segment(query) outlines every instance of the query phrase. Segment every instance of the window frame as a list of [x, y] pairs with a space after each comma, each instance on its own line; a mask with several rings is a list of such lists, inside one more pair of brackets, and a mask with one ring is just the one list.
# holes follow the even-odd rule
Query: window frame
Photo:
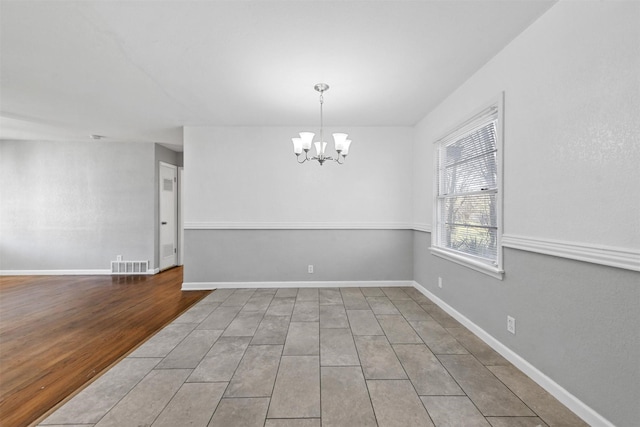
[[[484, 104], [482, 108], [478, 110], [442, 136], [434, 141], [434, 154], [433, 211], [434, 227], [432, 227], [432, 235], [430, 252], [434, 255], [502, 280], [504, 276], [502, 239], [503, 229], [503, 180], [504, 162], [503, 158], [504, 110], [504, 94], [502, 91], [499, 96]], [[496, 188], [496, 258], [495, 265], [472, 255], [450, 249], [441, 244], [440, 232], [442, 220], [438, 211], [440, 193], [439, 184], [442, 178], [439, 166], [439, 161], [442, 149], [453, 143], [480, 126], [482, 122], [487, 123], [492, 120], [496, 120], [496, 169], [497, 173]]]

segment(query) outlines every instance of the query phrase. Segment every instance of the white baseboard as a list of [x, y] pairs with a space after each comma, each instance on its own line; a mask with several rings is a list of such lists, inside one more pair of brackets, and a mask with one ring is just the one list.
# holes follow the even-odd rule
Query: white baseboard
[[264, 281], [258, 282], [184, 282], [182, 285], [182, 290], [209, 290], [229, 288], [321, 288], [344, 287], [414, 287], [414, 281], [410, 280], [396, 280], [394, 281], [298, 281], [268, 282]]
[[19, 276], [26, 275], [111, 275], [111, 269], [80, 269], [78, 270], [0, 270], [0, 276], [21, 275]]
[[[0, 270], [0, 276], [18, 276], [33, 275], [35, 276], [50, 275], [54, 276], [59, 275], [112, 275], [123, 276], [126, 274], [113, 274], [110, 269], [87, 269], [83, 270], [80, 269], [76, 270]], [[147, 270], [147, 273], [140, 273], [134, 274], [139, 276], [154, 275], [158, 273], [160, 269]]]
[[414, 281], [414, 287], [424, 295], [457, 320], [492, 348], [500, 354], [558, 400], [591, 426], [598, 427], [615, 427], [614, 425], [587, 405], [535, 367], [519, 355], [496, 339], [466, 317], [418, 283]]

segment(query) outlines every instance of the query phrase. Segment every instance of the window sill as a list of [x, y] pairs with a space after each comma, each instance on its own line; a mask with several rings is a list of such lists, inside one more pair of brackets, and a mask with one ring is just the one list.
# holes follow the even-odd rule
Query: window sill
[[503, 280], [504, 270], [457, 254], [433, 246], [429, 248], [432, 254], [439, 257], [453, 262], [484, 274], [486, 274], [499, 280]]

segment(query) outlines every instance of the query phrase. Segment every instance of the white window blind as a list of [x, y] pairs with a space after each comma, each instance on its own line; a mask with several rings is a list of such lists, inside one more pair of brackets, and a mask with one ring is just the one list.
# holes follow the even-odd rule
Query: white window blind
[[466, 257], [476, 263], [482, 263], [497, 268], [499, 264], [499, 211], [498, 122], [498, 106], [493, 106], [467, 122], [438, 142], [437, 149], [436, 182], [437, 193], [435, 213], [436, 219], [435, 246], [459, 256]]

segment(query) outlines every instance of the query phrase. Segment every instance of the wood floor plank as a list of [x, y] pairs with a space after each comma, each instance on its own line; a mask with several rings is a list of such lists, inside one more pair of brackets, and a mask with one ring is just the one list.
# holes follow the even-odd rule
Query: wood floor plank
[[181, 291], [183, 269], [179, 267], [151, 276], [0, 276], [0, 426], [28, 426], [75, 391], [90, 381], [116, 361], [204, 297], [209, 291]]

